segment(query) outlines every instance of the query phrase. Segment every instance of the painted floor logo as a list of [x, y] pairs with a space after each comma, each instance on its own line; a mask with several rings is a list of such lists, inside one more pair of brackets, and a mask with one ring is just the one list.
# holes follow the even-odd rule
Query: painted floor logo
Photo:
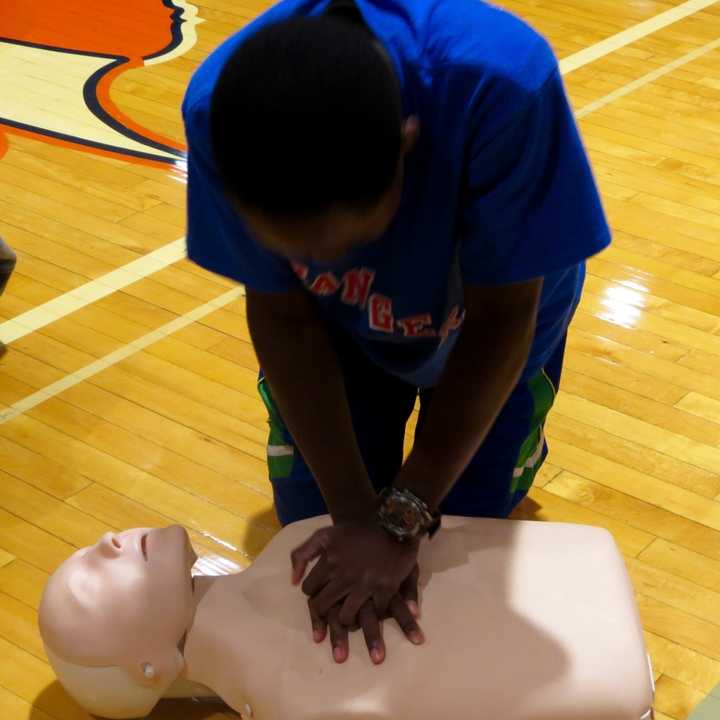
[[0, 122], [0, 156], [5, 144], [3, 133], [18, 133], [48, 142], [138, 162], [172, 164], [182, 158], [184, 146], [141, 125], [119, 110], [110, 97], [110, 86], [118, 76], [129, 69], [168, 61], [186, 52], [196, 43], [197, 8], [184, 0], [125, 0], [118, 2], [91, 0], [4, 0], [0, 23]]

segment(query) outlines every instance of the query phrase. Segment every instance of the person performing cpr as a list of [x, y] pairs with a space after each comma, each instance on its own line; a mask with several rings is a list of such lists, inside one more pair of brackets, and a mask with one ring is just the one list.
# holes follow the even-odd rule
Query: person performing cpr
[[[332, 523], [304, 539], [292, 553], [297, 584], [312, 561], [320, 558], [303, 582], [316, 642], [323, 642], [329, 629], [337, 663], [348, 659], [348, 628], [363, 627], [374, 663], [387, 656], [378, 621], [388, 615], [403, 623], [403, 606], [417, 614], [416, 566], [421, 538], [438, 530], [441, 515], [506, 518], [528, 491], [548, 451], [543, 428], [559, 385], [568, 326], [580, 299], [587, 259], [610, 244], [609, 228], [553, 52], [544, 38], [512, 14], [476, 0], [283, 0], [217, 48], [194, 74], [182, 105], [188, 143], [188, 255], [195, 263], [246, 285], [248, 326], [262, 369], [258, 386], [269, 415], [268, 467], [281, 524], [330, 513]], [[421, 404], [413, 448], [403, 463], [404, 429], [418, 397]], [[424, 641], [419, 627], [413, 641]]]

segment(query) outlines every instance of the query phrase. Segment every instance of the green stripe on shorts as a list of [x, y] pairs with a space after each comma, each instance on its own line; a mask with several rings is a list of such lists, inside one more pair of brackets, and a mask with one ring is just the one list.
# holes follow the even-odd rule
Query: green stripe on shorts
[[530, 432], [521, 447], [513, 474], [511, 486], [511, 493], [529, 490], [539, 469], [545, 443], [545, 439], [543, 430], [546, 417], [553, 404], [556, 392], [550, 380], [543, 369], [528, 381], [528, 387], [532, 395], [534, 406]]
[[270, 480], [289, 478], [292, 471], [295, 453], [294, 446], [285, 441], [289, 434], [273, 400], [271, 390], [266, 380], [263, 376], [258, 382], [258, 390], [268, 412], [269, 434], [267, 449], [267, 461]]

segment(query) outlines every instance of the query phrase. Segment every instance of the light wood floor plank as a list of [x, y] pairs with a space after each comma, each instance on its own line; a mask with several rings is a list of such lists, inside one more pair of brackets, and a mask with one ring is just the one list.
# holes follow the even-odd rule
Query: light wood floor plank
[[668, 676], [663, 675], [657, 682], [656, 706], [676, 720], [685, 720], [689, 717], [690, 711], [703, 700], [704, 696], [683, 683]]
[[15, 559], [12, 563], [0, 568], [0, 581], [5, 594], [38, 611], [43, 590], [49, 574], [19, 559]]
[[[598, 405], [651, 424], [656, 428], [694, 440], [699, 443], [714, 446], [720, 444], [720, 424], [670, 406], [668, 404], [633, 393], [629, 388], [623, 390], [589, 376], [568, 369], [563, 378], [563, 388], [565, 392], [590, 401]], [[652, 387], [652, 379], [648, 384]]]
[[684, 683], [698, 692], [706, 694], [712, 691], [720, 682], [720, 662], [714, 660], [650, 632], [646, 632], [645, 637], [648, 648], [652, 656], [655, 671]]
[[608, 408], [577, 395], [566, 393], [560, 394], [556, 402], [556, 412], [581, 422], [586, 422], [622, 439], [630, 440], [650, 450], [657, 450], [662, 453], [714, 473], [720, 465], [720, 449], [712, 445], [693, 440], [684, 435], [662, 428], [613, 409]]
[[8, 641], [0, 630], [0, 655], [7, 661], [0, 664], [0, 686], [30, 704], [58, 720], [91, 720], [91, 716], [81, 709], [69, 698], [56, 681], [54, 674], [47, 662], [36, 657], [31, 653]]
[[5, 551], [37, 568], [50, 572], [54, 570], [59, 564], [73, 553], [75, 549], [72, 545], [50, 534], [14, 515], [5, 511], [0, 508], [0, 547]]
[[545, 492], [564, 498], [569, 504], [576, 504], [592, 509], [600, 515], [606, 515], [648, 533], [651, 538], [663, 538], [699, 554], [705, 555], [715, 560], [720, 560], [720, 535], [717, 530], [679, 516], [664, 508], [605, 486], [598, 482], [583, 478], [565, 471], [546, 485]]
[[639, 557], [642, 561], [677, 577], [689, 580], [704, 588], [720, 592], [720, 561], [711, 559], [706, 556], [689, 550], [658, 537]]
[[63, 502], [0, 470], [0, 479], [3, 489], [0, 505], [4, 510], [13, 515], [41, 528], [55, 537], [77, 547], [81, 547], [94, 544], [108, 529], [106, 525], [97, 522]]
[[[97, 483], [107, 488], [152, 508], [163, 508], [163, 514], [196, 530], [207, 532], [216, 537], [226, 539], [235, 547], [244, 548], [245, 539], [250, 537], [247, 531], [248, 522], [238, 514], [230, 513], [146, 472], [27, 416], [22, 416], [0, 427], [0, 434], [26, 446], [41, 436], [46, 453], [63, 464], [77, 468]], [[0, 547], [14, 553], [11, 547], [6, 547], [0, 537]], [[251, 548], [256, 553], [259, 548]]]

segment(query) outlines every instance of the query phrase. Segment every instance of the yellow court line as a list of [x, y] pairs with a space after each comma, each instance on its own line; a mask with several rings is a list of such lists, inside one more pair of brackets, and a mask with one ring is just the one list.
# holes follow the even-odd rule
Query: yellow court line
[[143, 350], [153, 344], [222, 308], [243, 295], [243, 289], [239, 287], [228, 291], [217, 298], [169, 322], [155, 330], [116, 350], [32, 394], [21, 399], [0, 413], [0, 425], [10, 420], [102, 371]]
[[684, 65], [695, 60], [720, 47], [720, 38], [692, 51], [673, 61], [650, 72], [645, 75], [586, 105], [576, 112], [576, 118], [580, 119], [593, 112], [623, 97]]
[[[159, 271], [185, 257], [184, 236], [138, 259], [22, 314], [0, 324], [0, 343], [8, 344], [42, 328], [106, 296]], [[563, 59], [559, 63], [562, 74], [565, 75], [667, 26], [715, 4], [719, 0], [687, 0], [685, 2]], [[656, 78], [650, 74], [582, 108], [578, 117], [583, 117], [599, 107], [640, 87], [639, 83], [645, 78], [644, 84]], [[712, 49], [705, 46], [693, 52], [700, 53], [692, 57], [692, 52], [667, 66], [668, 72]], [[654, 71], [658, 77], [665, 73], [661, 69]]]
[[642, 22], [561, 60], [560, 65], [562, 74], [566, 74], [637, 41], [695, 13], [699, 12], [716, 3], [718, 0], [689, 0], [669, 10], [652, 17]]
[[84, 307], [147, 277], [186, 257], [184, 236], [118, 268], [15, 317], [10, 320], [0, 324], [0, 341], [6, 345], [46, 326]]

